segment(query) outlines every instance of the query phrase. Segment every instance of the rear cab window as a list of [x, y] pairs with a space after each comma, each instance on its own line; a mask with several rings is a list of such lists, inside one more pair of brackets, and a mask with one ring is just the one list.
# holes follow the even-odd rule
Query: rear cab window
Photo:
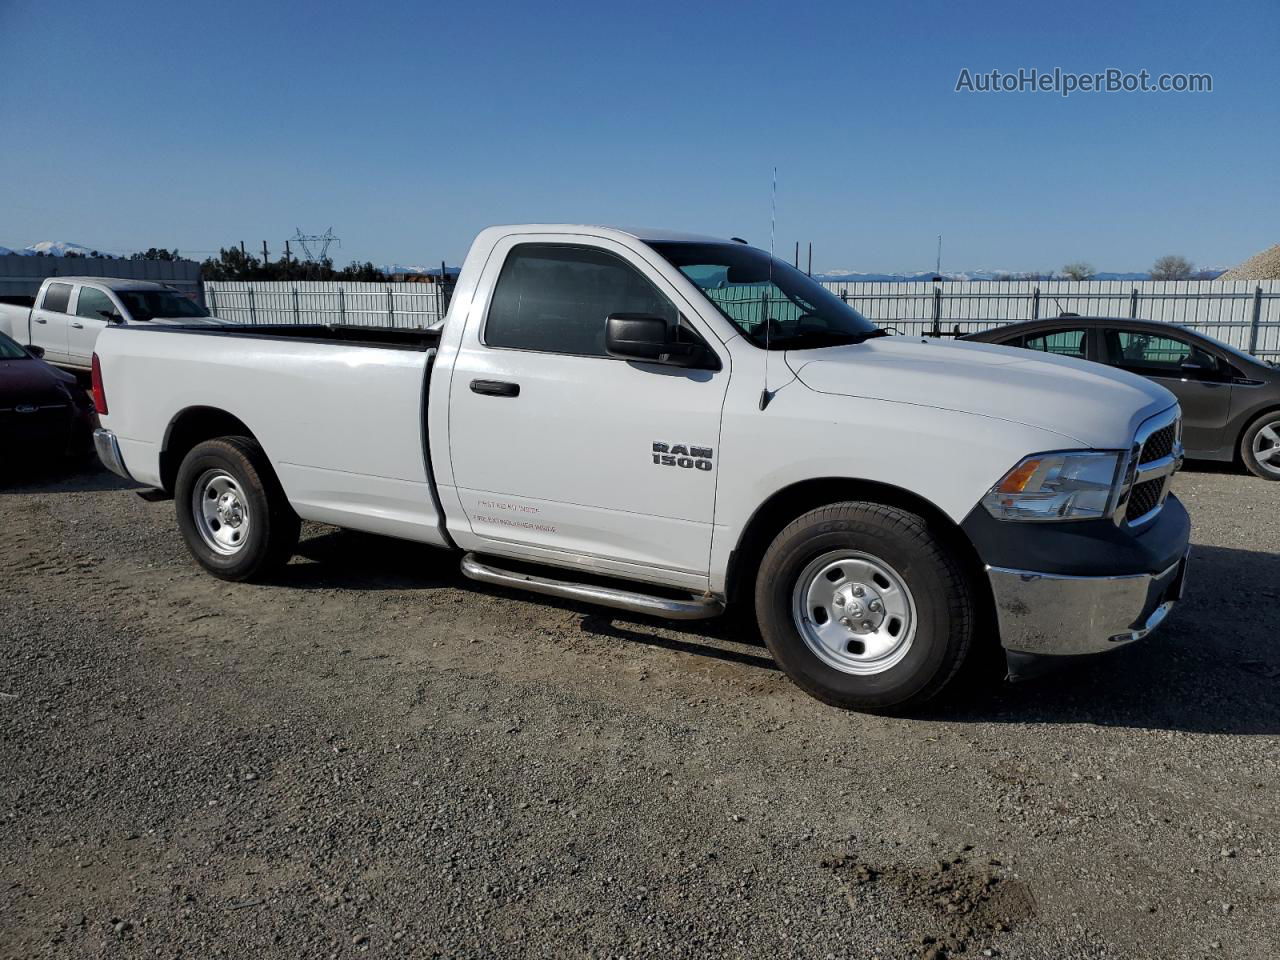
[[62, 283], [50, 283], [46, 289], [40, 309], [66, 314], [73, 285]]

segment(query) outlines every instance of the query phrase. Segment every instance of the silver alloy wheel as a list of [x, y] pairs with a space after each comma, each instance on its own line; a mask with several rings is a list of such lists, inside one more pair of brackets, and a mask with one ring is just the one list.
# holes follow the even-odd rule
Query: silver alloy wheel
[[195, 526], [201, 538], [210, 549], [223, 556], [231, 556], [240, 551], [248, 541], [251, 520], [246, 496], [235, 478], [224, 470], [212, 469], [204, 472], [192, 488], [192, 514]]
[[1280, 420], [1276, 420], [1265, 425], [1255, 433], [1252, 442], [1252, 452], [1256, 461], [1267, 473], [1280, 474]]
[[793, 588], [792, 607], [793, 622], [808, 648], [824, 663], [842, 673], [864, 676], [882, 673], [898, 665], [910, 650], [916, 630], [917, 616], [913, 596], [900, 574], [884, 560], [859, 551], [837, 550], [819, 556], [805, 567]]

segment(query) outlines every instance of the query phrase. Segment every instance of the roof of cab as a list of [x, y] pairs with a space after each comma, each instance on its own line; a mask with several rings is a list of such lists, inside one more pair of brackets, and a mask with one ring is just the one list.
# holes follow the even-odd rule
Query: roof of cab
[[97, 285], [114, 291], [143, 290], [171, 290], [172, 288], [162, 283], [135, 279], [91, 276], [57, 276], [48, 278], [47, 282], [77, 283]]
[[505, 232], [556, 233], [578, 233], [586, 231], [598, 235], [621, 234], [646, 242], [685, 242], [724, 243], [731, 242], [731, 238], [689, 233], [653, 228], [638, 228], [599, 224], [536, 223], [504, 225], [498, 228]]

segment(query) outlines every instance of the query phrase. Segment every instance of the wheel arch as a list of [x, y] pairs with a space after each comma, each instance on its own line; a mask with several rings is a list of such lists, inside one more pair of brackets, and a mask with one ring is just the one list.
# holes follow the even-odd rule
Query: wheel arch
[[258, 439], [251, 429], [239, 418], [221, 408], [197, 405], [185, 408], [172, 418], [166, 429], [161, 449], [159, 465], [162, 487], [169, 494], [173, 493], [178, 471], [187, 453], [199, 443], [221, 436], [243, 436]]
[[971, 579], [980, 610], [994, 622], [994, 601], [983, 563], [975, 547], [963, 530], [938, 506], [920, 495], [906, 489], [882, 482], [846, 477], [823, 477], [800, 481], [776, 491], [758, 507], [746, 524], [730, 557], [726, 586], [726, 598], [730, 604], [751, 596], [754, 591], [756, 573], [765, 552], [774, 538], [788, 523], [812, 509], [844, 501], [868, 501], [904, 509], [923, 517], [931, 528], [955, 552]]

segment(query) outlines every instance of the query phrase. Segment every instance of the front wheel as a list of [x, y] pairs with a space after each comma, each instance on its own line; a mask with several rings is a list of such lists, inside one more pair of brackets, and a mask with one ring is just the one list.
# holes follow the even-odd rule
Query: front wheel
[[224, 437], [199, 443], [184, 457], [175, 482], [175, 500], [179, 527], [191, 553], [206, 570], [223, 579], [239, 582], [268, 574], [287, 563], [299, 538], [300, 522], [286, 498], [260, 445], [246, 437]]
[[1257, 476], [1267, 480], [1280, 481], [1280, 411], [1273, 411], [1258, 418], [1246, 430], [1241, 438], [1240, 451], [1242, 461], [1248, 470]]
[[833, 706], [864, 710], [892, 710], [917, 705], [937, 695], [957, 673], [971, 646], [975, 626], [974, 597], [963, 569], [921, 516], [876, 503], [846, 502], [818, 508], [796, 519], [778, 534], [764, 556], [756, 586], [756, 612], [764, 639], [779, 665], [802, 690]]

